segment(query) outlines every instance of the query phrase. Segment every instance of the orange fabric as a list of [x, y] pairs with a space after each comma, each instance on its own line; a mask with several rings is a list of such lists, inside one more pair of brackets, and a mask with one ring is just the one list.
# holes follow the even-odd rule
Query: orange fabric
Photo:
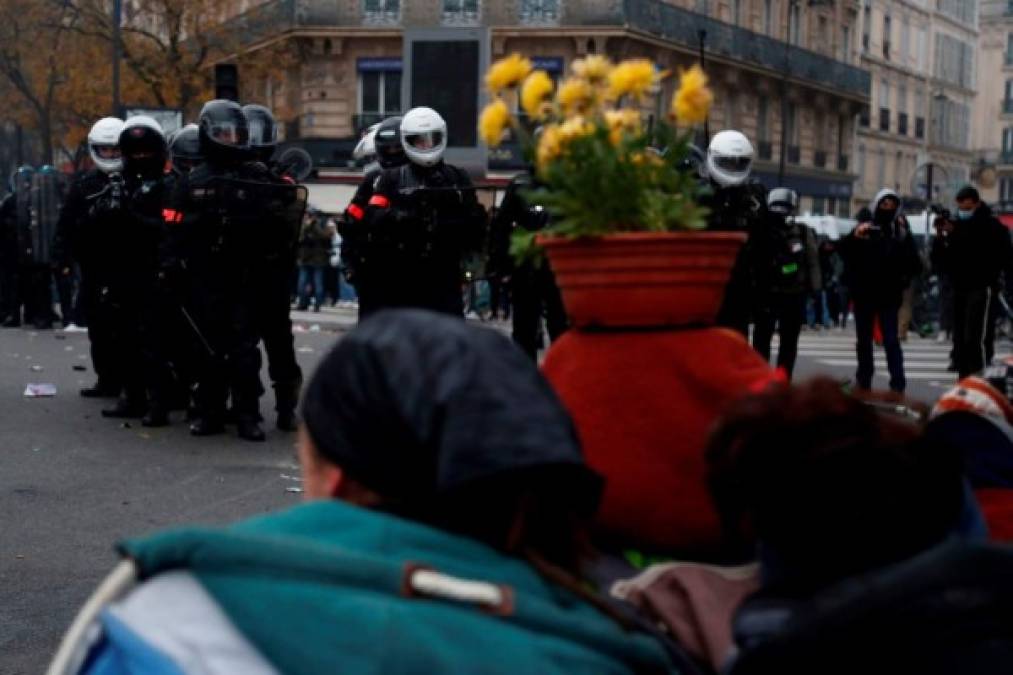
[[382, 195], [378, 194], [374, 194], [369, 200], [368, 205], [372, 206], [376, 206], [382, 208], [388, 208], [391, 202], [388, 198]]
[[714, 420], [736, 399], [779, 378], [738, 333], [715, 328], [692, 330], [598, 333], [570, 331], [551, 347], [544, 363], [544, 372], [574, 418], [589, 464], [608, 479], [598, 523], [606, 534], [653, 552], [680, 552], [709, 551], [719, 546], [719, 522], [706, 485], [703, 449]]
[[994, 541], [1006, 543], [1013, 543], [1013, 490], [1002, 488], [984, 488], [975, 490], [975, 495], [978, 501], [989, 530], [990, 538]]

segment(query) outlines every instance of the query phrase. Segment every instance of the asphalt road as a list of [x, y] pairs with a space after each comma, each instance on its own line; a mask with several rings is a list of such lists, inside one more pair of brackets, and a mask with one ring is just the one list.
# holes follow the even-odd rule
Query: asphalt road
[[[114, 542], [177, 524], [223, 523], [296, 503], [301, 495], [287, 490], [298, 487], [293, 436], [271, 430], [267, 444], [249, 444], [228, 435], [204, 439], [190, 438], [182, 420], [167, 429], [149, 430], [100, 417], [100, 409], [109, 403], [83, 399], [76, 392], [94, 380], [87, 357], [88, 343], [85, 335], [0, 329], [0, 641], [0, 675], [41, 672], [79, 606], [116, 561]], [[797, 370], [798, 379], [822, 373], [843, 380], [854, 375], [852, 332], [804, 333]], [[342, 332], [354, 324], [354, 312], [295, 313], [298, 357], [307, 375]], [[916, 339], [906, 345], [912, 376], [909, 394], [928, 403], [955, 379], [944, 371], [947, 346]], [[27, 399], [23, 395], [27, 383], [54, 383], [58, 391], [56, 398]], [[268, 394], [261, 406], [270, 423], [274, 403]], [[887, 381], [878, 375], [877, 386], [885, 388]], [[886, 372], [878, 353], [879, 372]]]
[[[286, 477], [298, 476], [292, 435], [273, 430], [273, 398], [265, 397], [261, 407], [272, 426], [266, 444], [244, 443], [231, 435], [200, 439], [191, 438], [181, 419], [167, 429], [148, 430], [133, 421], [128, 428], [119, 421], [101, 418], [100, 410], [110, 402], [81, 399], [77, 390], [93, 381], [85, 335], [7, 329], [0, 332], [0, 626], [0, 674], [41, 673], [60, 638], [85, 598], [117, 560], [113, 547], [121, 539], [184, 523], [222, 523], [296, 503], [301, 495], [286, 491], [300, 484]], [[296, 336], [299, 359], [307, 375], [338, 336], [326, 323], [318, 333], [305, 326]], [[56, 398], [26, 399], [23, 395], [27, 383], [53, 383], [58, 389]], [[74, 367], [87, 366], [88, 372], [74, 371]]]

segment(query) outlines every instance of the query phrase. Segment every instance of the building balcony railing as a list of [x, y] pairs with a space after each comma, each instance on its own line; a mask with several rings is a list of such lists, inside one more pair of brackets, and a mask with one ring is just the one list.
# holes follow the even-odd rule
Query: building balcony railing
[[[869, 72], [831, 57], [807, 50], [749, 30], [658, 0], [623, 0], [609, 3], [575, 2], [567, 6], [566, 12], [559, 12], [558, 24], [573, 27], [591, 26], [633, 30], [672, 42], [697, 53], [701, 31], [706, 31], [706, 51], [716, 57], [745, 62], [780, 76], [787, 70], [791, 78], [831, 89], [842, 95], [863, 99], [870, 97], [871, 77]], [[327, 0], [271, 0], [231, 19], [235, 29], [229, 33], [243, 36], [244, 41], [254, 42], [298, 28], [375, 25], [376, 12], [367, 12], [362, 2], [335, 2]], [[406, 2], [369, 2], [379, 12], [397, 9], [403, 13]], [[553, 2], [536, 2], [528, 6], [542, 9], [536, 15], [548, 18]], [[522, 3], [517, 3], [513, 20], [522, 23]], [[470, 9], [475, 3], [462, 0], [461, 8]], [[484, 15], [476, 17], [479, 22], [487, 21]]]
[[758, 159], [765, 161], [771, 160], [773, 156], [773, 149], [771, 141], [759, 141], [757, 144], [757, 155]]
[[814, 152], [813, 165], [817, 168], [825, 168], [827, 163], [827, 153], [824, 151], [818, 150]]

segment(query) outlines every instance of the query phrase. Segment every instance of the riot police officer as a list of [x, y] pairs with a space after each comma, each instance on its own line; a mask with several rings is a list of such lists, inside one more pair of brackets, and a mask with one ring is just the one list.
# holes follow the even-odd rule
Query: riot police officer
[[771, 342], [775, 327], [780, 337], [777, 363], [790, 377], [796, 361], [798, 342], [806, 299], [810, 294], [821, 290], [822, 276], [815, 234], [812, 230], [794, 219], [798, 206], [798, 195], [788, 188], [776, 188], [768, 196], [768, 214], [763, 226], [755, 230], [744, 251], [754, 281], [753, 312], [755, 323], [753, 347], [766, 360], [770, 360]]
[[[751, 233], [764, 221], [766, 206], [766, 191], [760, 183], [750, 177], [754, 153], [752, 145], [743, 133], [733, 130], [725, 130], [716, 134], [709, 145], [705, 165], [711, 193], [703, 202], [710, 210], [709, 229], [713, 230]], [[745, 264], [741, 256], [733, 269], [718, 317], [718, 324], [738, 331], [744, 335], [748, 334], [750, 296], [751, 290]]]
[[166, 336], [167, 300], [158, 282], [159, 254], [164, 234], [163, 209], [167, 197], [164, 170], [167, 159], [167, 144], [161, 128], [155, 120], [146, 116], [136, 116], [126, 120], [119, 143], [123, 159], [122, 197], [118, 198], [111, 191], [97, 201], [97, 216], [108, 231], [119, 252], [116, 262], [105, 274], [106, 289], [102, 299], [113, 322], [120, 369], [117, 379], [123, 383], [123, 393], [116, 407], [102, 412], [103, 416], [112, 418], [141, 417], [143, 426], [155, 427], [168, 425], [169, 396], [172, 384], [164, 341]]
[[[263, 168], [250, 164], [250, 126], [239, 104], [226, 100], [213, 100], [204, 105], [198, 122], [201, 153], [206, 162], [179, 181], [166, 216], [170, 233], [168, 254], [163, 260], [164, 274], [174, 276], [185, 268], [188, 304], [184, 310], [202, 349], [202, 360], [197, 370], [196, 417], [190, 432], [199, 437], [223, 432], [227, 399], [230, 393], [239, 437], [258, 442], [266, 437], [259, 423], [259, 410], [261, 357], [254, 305], [260, 301], [251, 291], [262, 251], [265, 229], [276, 232], [265, 211], [277, 192], [265, 178]], [[305, 188], [300, 189], [301, 199], [292, 198], [294, 219], [299, 223], [305, 203]], [[294, 186], [285, 186], [289, 197], [297, 192]]]
[[349, 203], [338, 226], [338, 230], [342, 239], [341, 260], [346, 278], [354, 286], [359, 297], [359, 307], [360, 317], [373, 312], [370, 283], [360, 283], [359, 272], [364, 266], [364, 256], [368, 246], [369, 233], [365, 225], [366, 210], [380, 178], [385, 170], [401, 167], [408, 161], [401, 139], [400, 133], [402, 117], [396, 116], [384, 120], [369, 131], [356, 149], [361, 153], [371, 152], [375, 161], [367, 165], [363, 179]]
[[423, 107], [410, 110], [401, 121], [401, 142], [409, 162], [401, 167], [385, 170], [377, 182], [374, 193], [369, 200], [366, 221], [368, 244], [359, 281], [370, 299], [368, 311], [361, 311], [361, 316], [385, 307], [418, 307], [463, 317], [462, 264], [465, 254], [479, 250], [484, 239], [485, 211], [478, 203], [471, 181], [464, 171], [444, 162], [443, 156], [447, 146], [447, 124], [435, 110]]
[[169, 153], [172, 174], [177, 177], [188, 175], [191, 170], [204, 162], [200, 149], [199, 129], [196, 124], [191, 123], [184, 126], [171, 134], [168, 139]]
[[531, 170], [515, 177], [510, 183], [490, 228], [490, 251], [488, 273], [509, 281], [513, 311], [513, 340], [533, 359], [537, 359], [543, 315], [550, 340], [555, 341], [569, 326], [560, 292], [551, 268], [544, 262], [526, 262], [515, 264], [509, 250], [511, 237], [518, 228], [533, 232], [543, 229], [548, 224], [549, 214], [542, 206], [528, 202], [523, 195], [538, 186]]
[[[252, 277], [253, 285], [250, 291], [258, 300], [254, 305], [254, 321], [260, 337], [263, 341], [268, 363], [268, 371], [275, 393], [278, 430], [291, 432], [297, 429], [296, 411], [303, 378], [296, 359], [290, 312], [291, 279], [295, 265], [295, 252], [298, 233], [282, 221], [274, 220], [267, 225], [278, 225], [277, 231], [265, 230], [256, 250], [260, 252], [255, 263], [259, 269]], [[268, 169], [277, 147], [277, 125], [273, 114], [265, 106], [250, 104], [242, 107], [250, 127], [250, 141], [252, 156], [263, 166], [250, 168], [260, 170], [261, 175], [258, 180], [277, 183], [292, 183], [290, 178], [280, 176]]]
[[81, 395], [87, 397], [117, 397], [124, 385], [119, 379], [115, 363], [119, 355], [112, 332], [111, 317], [100, 306], [103, 289], [107, 287], [106, 276], [115, 269], [115, 257], [119, 243], [112, 240], [95, 211], [96, 201], [111, 190], [122, 191], [122, 159], [118, 142], [125, 123], [116, 117], [106, 117], [95, 123], [89, 133], [87, 143], [94, 168], [82, 174], [70, 186], [58, 221], [54, 252], [61, 276], [71, 276], [76, 265], [80, 273], [80, 304], [87, 322], [92, 364], [97, 380], [93, 387], [80, 390]]
[[8, 328], [21, 327], [24, 308], [24, 321], [32, 321], [31, 308], [27, 301], [29, 297], [28, 279], [26, 273], [27, 254], [26, 250], [30, 251], [31, 187], [35, 172], [32, 167], [25, 165], [18, 168], [11, 179], [10, 192], [0, 208], [0, 246], [2, 250], [3, 285], [4, 294], [3, 311], [5, 317], [2, 326]]

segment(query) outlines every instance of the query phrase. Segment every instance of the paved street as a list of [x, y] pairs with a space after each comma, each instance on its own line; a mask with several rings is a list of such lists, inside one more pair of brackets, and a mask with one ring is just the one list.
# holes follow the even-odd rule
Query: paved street
[[[116, 561], [112, 544], [122, 538], [181, 523], [220, 523], [295, 503], [301, 496], [286, 490], [299, 485], [288, 477], [298, 476], [293, 448], [294, 436], [273, 430], [273, 402], [268, 395], [261, 404], [271, 428], [267, 444], [244, 443], [230, 435], [203, 439], [191, 438], [181, 420], [168, 429], [146, 430], [134, 421], [127, 428], [120, 421], [101, 418], [100, 410], [110, 402], [81, 399], [77, 390], [92, 383], [86, 335], [11, 329], [0, 331], [0, 634], [0, 674], [39, 673], [80, 604]], [[324, 313], [299, 322], [296, 337], [299, 360], [308, 374], [337, 337], [334, 329], [347, 322], [342, 313]], [[59, 389], [56, 398], [27, 399], [22, 396], [27, 383], [53, 383]]]
[[[82, 601], [116, 560], [112, 544], [122, 538], [181, 523], [218, 523], [292, 504], [301, 496], [288, 490], [298, 486], [292, 436], [272, 430], [267, 444], [247, 444], [229, 436], [201, 439], [190, 438], [181, 420], [168, 429], [148, 430], [133, 421], [129, 426], [99, 416], [104, 403], [80, 398], [76, 391], [92, 382], [86, 335], [6, 329], [0, 332], [0, 522], [0, 674], [38, 673]], [[801, 378], [820, 373], [844, 379], [854, 376], [854, 337], [850, 331], [806, 332], [802, 336], [798, 373]], [[294, 312], [298, 356], [307, 374], [341, 333], [355, 324], [355, 311], [327, 309], [320, 313]], [[904, 345], [911, 395], [928, 403], [956, 378], [946, 371], [948, 345], [913, 338]], [[27, 383], [56, 384], [56, 398], [26, 399], [23, 395]], [[877, 351], [877, 386], [887, 386], [882, 350]], [[273, 403], [269, 395], [261, 406], [271, 423]]]

